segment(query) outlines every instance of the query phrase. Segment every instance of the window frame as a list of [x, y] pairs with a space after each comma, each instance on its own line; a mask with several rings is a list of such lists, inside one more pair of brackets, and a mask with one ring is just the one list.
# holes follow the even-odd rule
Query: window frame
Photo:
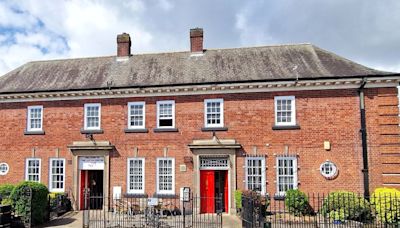
[[[156, 165], [156, 192], [157, 194], [166, 195], [174, 195], [175, 193], [175, 158], [169, 157], [163, 157], [161, 158], [157, 158], [156, 161], [157, 162]], [[159, 187], [159, 166], [159, 162], [162, 160], [170, 160], [172, 161], [171, 166], [172, 164], [172, 189], [170, 190], [160, 190]]]
[[[36, 158], [32, 157], [33, 158], [26, 158], [25, 169], [25, 180], [28, 181], [32, 181], [34, 180], [29, 180], [29, 175], [38, 175], [38, 181], [33, 181], [36, 182], [40, 183], [41, 181], [41, 160], [40, 158]], [[28, 170], [29, 166], [29, 161], [37, 161], [35, 160], [39, 161], [39, 170], [37, 174], [29, 174]]]
[[8, 174], [10, 170], [10, 168], [9, 164], [5, 162], [1, 162], [0, 165], [0, 166], [5, 165], [7, 168], [6, 172], [4, 172], [0, 171], [0, 176], [3, 176]]
[[[217, 127], [224, 127], [224, 100], [221, 98], [217, 98], [219, 99], [204, 99], [204, 127], [208, 128]], [[208, 124], [207, 121], [207, 113], [208, 115], [207, 108], [207, 103], [218, 102], [220, 103], [220, 124]]]
[[[127, 161], [127, 193], [134, 194], [144, 194], [145, 192], [145, 158], [138, 158], [134, 157], [136, 158], [128, 158]], [[134, 161], [135, 160], [141, 160], [142, 162], [142, 190], [138, 190], [130, 189], [130, 161]]]
[[277, 156], [276, 159], [276, 194], [282, 196], [286, 195], [286, 192], [284, 191], [279, 191], [279, 184], [280, 186], [279, 177], [280, 177], [279, 172], [279, 160], [293, 160], [293, 189], [298, 189], [298, 158], [295, 156]]
[[[50, 158], [49, 161], [49, 192], [64, 192], [65, 190], [65, 185], [66, 179], [65, 181], [66, 165], [66, 159], [64, 158]], [[52, 175], [53, 175], [52, 171], [53, 167], [53, 163], [52, 162], [56, 160], [62, 160], [63, 162], [63, 173], [61, 174], [63, 177], [63, 188], [53, 188], [52, 183]]]
[[[158, 101], [156, 102], [157, 106], [157, 124], [157, 128], [168, 129], [175, 128], [175, 100], [161, 100], [163, 101]], [[163, 104], [172, 104], [172, 126], [160, 126], [160, 105]], [[167, 118], [163, 118], [161, 119], [165, 119]]]
[[[292, 126], [296, 125], [296, 100], [295, 96], [275, 96], [274, 99], [274, 113], [275, 125], [278, 126]], [[291, 122], [278, 122], [278, 109], [277, 104], [278, 100], [291, 100]]]
[[245, 184], [246, 190], [249, 190], [248, 179], [249, 173], [248, 175], [249, 168], [248, 164], [248, 160], [261, 160], [261, 194], [265, 194], [266, 192], [266, 161], [265, 157], [258, 156], [256, 157], [246, 157], [245, 162]]
[[[101, 103], [88, 103], [84, 104], [84, 130], [100, 130], [101, 128]], [[99, 122], [99, 126], [97, 127], [89, 127], [87, 126], [88, 122], [87, 117], [88, 119], [87, 112], [87, 108], [89, 107], [98, 107], [99, 109], [98, 114]]]
[[[27, 109], [27, 130], [28, 132], [32, 132], [43, 131], [43, 116], [44, 112], [43, 107], [42, 105], [37, 105], [35, 106], [28, 106]], [[31, 115], [31, 111], [34, 109], [40, 109], [41, 111], [40, 126], [42, 127], [38, 128], [31, 128], [31, 120], [32, 122]]]
[[398, 112], [399, 122], [398, 126], [400, 126], [400, 83], [397, 87], [398, 91]]
[[[144, 101], [140, 101], [138, 102], [128, 102], [128, 120], [127, 118], [128, 129], [145, 129], [146, 125], [145, 121], [146, 119], [146, 105]], [[143, 118], [143, 122], [142, 126], [132, 126], [131, 123], [131, 106], [133, 106], [134, 105], [142, 105], [143, 107], [143, 115], [142, 113]]]

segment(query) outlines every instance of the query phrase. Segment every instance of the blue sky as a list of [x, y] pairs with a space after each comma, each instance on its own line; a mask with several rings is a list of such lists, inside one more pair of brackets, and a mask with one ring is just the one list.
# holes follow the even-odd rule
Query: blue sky
[[367, 66], [383, 70], [400, 72], [400, 0], [301, 0], [271, 0], [267, 1], [255, 0], [244, 1], [234, 0], [205, 0], [201, 1], [183, 0], [116, 0], [112, 1], [98, 0], [71, 0], [65, 1], [43, 0], [32, 0], [16, 1], [0, 0], [0, 76], [29, 61], [51, 59], [112, 55], [116, 53], [116, 35], [126, 31], [132, 35], [132, 53], [180, 51], [189, 49], [188, 29], [195, 27], [203, 27], [205, 31], [205, 48], [218, 48], [269, 45], [291, 43], [311, 43]]

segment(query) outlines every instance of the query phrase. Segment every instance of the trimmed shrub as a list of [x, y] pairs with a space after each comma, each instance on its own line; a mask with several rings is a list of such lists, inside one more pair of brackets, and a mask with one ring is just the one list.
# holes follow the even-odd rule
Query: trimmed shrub
[[[47, 216], [47, 200], [48, 190], [46, 186], [40, 183], [27, 181], [24, 181], [17, 185], [12, 192], [10, 197], [14, 203], [13, 204], [16, 215], [17, 214], [20, 216], [27, 216], [30, 209], [31, 211], [32, 223], [36, 225], [42, 223], [46, 220]], [[29, 203], [29, 196], [27, 196], [26, 191], [27, 188], [30, 188], [32, 191], [32, 199]], [[31, 204], [31, 209], [29, 207]]]
[[71, 202], [66, 193], [49, 193], [48, 195], [50, 210], [51, 211], [57, 212], [57, 215], [59, 215], [66, 212], [71, 210], [72, 209], [72, 205]]
[[0, 185], [0, 198], [5, 199], [9, 197], [11, 193], [15, 186], [11, 184], [4, 184]]
[[235, 193], [235, 199], [236, 209], [241, 209], [242, 207], [242, 191], [240, 190], [236, 190]]
[[323, 200], [323, 204], [321, 212], [324, 216], [329, 216], [330, 219], [344, 222], [346, 220], [350, 220], [367, 223], [373, 221], [373, 217], [370, 203], [362, 197], [353, 192], [341, 191], [337, 191], [329, 194], [327, 198]]
[[294, 214], [296, 216], [306, 215], [310, 215], [313, 214], [313, 210], [309, 203], [309, 200], [306, 194], [301, 191], [296, 189], [294, 189], [286, 191], [285, 202], [286, 207], [288, 207], [290, 213]]
[[396, 189], [390, 188], [376, 188], [371, 197], [371, 203], [374, 207], [380, 221], [390, 224], [400, 224], [400, 191]]

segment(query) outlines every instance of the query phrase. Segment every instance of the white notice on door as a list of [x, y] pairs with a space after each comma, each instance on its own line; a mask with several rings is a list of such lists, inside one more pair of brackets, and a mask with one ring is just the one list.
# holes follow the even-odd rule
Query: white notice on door
[[104, 157], [98, 156], [87, 156], [85, 157], [79, 157], [79, 169], [82, 170], [104, 170]]

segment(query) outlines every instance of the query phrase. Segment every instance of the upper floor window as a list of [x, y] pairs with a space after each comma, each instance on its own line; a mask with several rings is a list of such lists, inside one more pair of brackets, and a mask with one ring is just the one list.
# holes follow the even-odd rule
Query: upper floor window
[[296, 125], [295, 101], [295, 96], [278, 96], [276, 97], [275, 98], [275, 125], [282, 126], [292, 125]]
[[263, 157], [247, 157], [246, 160], [246, 186], [247, 190], [251, 190], [256, 191], [262, 194], [266, 193], [266, 177], [265, 158]]
[[143, 158], [129, 158], [128, 161], [128, 184], [128, 193], [144, 193], [145, 175], [144, 176], [145, 168], [145, 159]]
[[205, 127], [223, 127], [224, 125], [223, 100], [224, 99], [205, 99], [204, 102], [204, 113]]
[[145, 102], [129, 102], [128, 105], [128, 128], [133, 129], [141, 128], [145, 128]]
[[162, 194], [174, 194], [175, 188], [175, 179], [174, 181], [175, 176], [174, 159], [172, 158], [158, 158], [157, 161], [157, 193]]
[[171, 100], [167, 101], [157, 101], [157, 128], [175, 128], [175, 101]]
[[65, 182], [65, 159], [59, 158], [51, 158], [50, 161], [50, 165], [49, 172], [50, 170], [49, 177], [49, 191], [52, 192], [64, 192]]
[[84, 107], [84, 129], [87, 130], [99, 130], [101, 125], [101, 104], [97, 103], [92, 103], [90, 104], [85, 104]]
[[297, 177], [297, 157], [293, 156], [281, 156], [277, 157], [277, 167], [276, 165], [277, 172], [277, 193], [280, 195], [284, 195], [287, 190], [296, 189], [298, 184]]
[[43, 119], [43, 106], [30, 106], [28, 107], [27, 124], [27, 130], [30, 131], [42, 131]]
[[28, 158], [26, 161], [26, 169], [25, 174], [26, 172], [25, 179], [28, 181], [40, 182], [40, 175], [41, 159], [37, 158]]

